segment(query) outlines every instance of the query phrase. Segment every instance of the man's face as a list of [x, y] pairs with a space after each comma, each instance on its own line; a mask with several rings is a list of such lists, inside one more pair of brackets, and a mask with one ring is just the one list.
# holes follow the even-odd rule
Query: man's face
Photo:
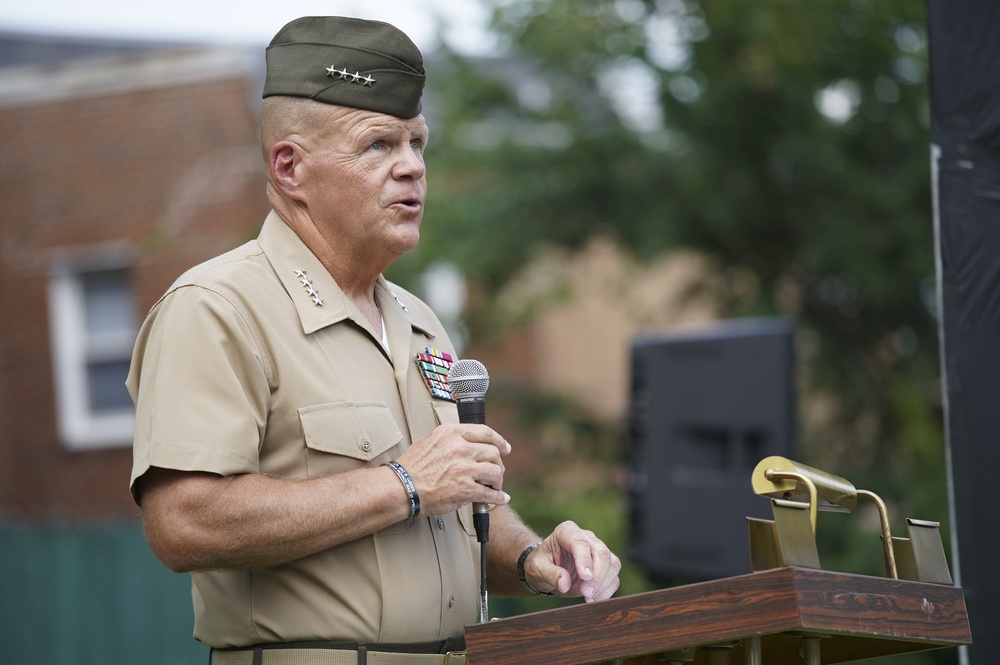
[[372, 261], [391, 260], [416, 246], [426, 198], [426, 178], [423, 154], [429, 131], [422, 116], [407, 120], [384, 114], [362, 110], [331, 107], [330, 122], [324, 124], [326, 130], [301, 139], [305, 154], [302, 163], [303, 200], [315, 225], [331, 245], [355, 258], [368, 256]]

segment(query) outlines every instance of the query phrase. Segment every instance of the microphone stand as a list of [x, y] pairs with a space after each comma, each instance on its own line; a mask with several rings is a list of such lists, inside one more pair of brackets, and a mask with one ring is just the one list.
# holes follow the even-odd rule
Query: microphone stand
[[488, 608], [487, 577], [487, 543], [489, 539], [489, 519], [488, 504], [475, 503], [473, 518], [478, 541], [480, 545], [481, 578], [480, 583], [480, 623], [486, 623], [489, 615]]

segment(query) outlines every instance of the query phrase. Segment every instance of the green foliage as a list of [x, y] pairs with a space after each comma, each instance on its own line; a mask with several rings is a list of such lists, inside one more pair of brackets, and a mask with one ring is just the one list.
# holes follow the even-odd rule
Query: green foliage
[[[459, 263], [474, 285], [467, 325], [478, 340], [497, 328], [491, 299], [516, 272], [547, 246], [578, 247], [597, 231], [612, 236], [637, 257], [650, 258], [676, 248], [694, 248], [710, 259], [722, 279], [700, 295], [715, 299], [723, 316], [786, 314], [800, 321], [801, 402], [804, 412], [800, 446], [803, 460], [842, 475], [879, 494], [906, 516], [946, 520], [937, 347], [929, 294], [934, 274], [923, 4], [900, 0], [711, 0], [492, 0], [494, 28], [508, 49], [500, 59], [470, 60], [452, 54], [430, 67], [433, 96], [429, 211], [420, 248], [397, 268], [404, 275], [443, 255]], [[556, 409], [553, 419], [576, 417]]]

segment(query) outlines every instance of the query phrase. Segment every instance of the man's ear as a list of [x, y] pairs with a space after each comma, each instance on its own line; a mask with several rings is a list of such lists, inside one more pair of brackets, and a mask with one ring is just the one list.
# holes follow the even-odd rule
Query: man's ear
[[273, 184], [283, 196], [294, 200], [301, 200], [301, 150], [300, 146], [290, 141], [278, 141], [270, 149], [268, 166]]

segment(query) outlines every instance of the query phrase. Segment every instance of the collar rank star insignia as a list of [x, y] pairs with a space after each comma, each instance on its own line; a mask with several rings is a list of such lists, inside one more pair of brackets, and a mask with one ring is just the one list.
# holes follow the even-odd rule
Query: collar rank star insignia
[[451, 401], [455, 401], [448, 383], [448, 373], [454, 361], [453, 355], [425, 346], [425, 352], [416, 354], [416, 361], [422, 375], [431, 393], [435, 397]]
[[391, 293], [391, 296], [397, 303], [403, 311], [409, 311], [407, 307], [399, 298], [395, 293]]
[[306, 277], [306, 271], [298, 268], [295, 272], [296, 276], [315, 306], [323, 306], [324, 302], [320, 297], [318, 291], [313, 288], [313, 282]]

